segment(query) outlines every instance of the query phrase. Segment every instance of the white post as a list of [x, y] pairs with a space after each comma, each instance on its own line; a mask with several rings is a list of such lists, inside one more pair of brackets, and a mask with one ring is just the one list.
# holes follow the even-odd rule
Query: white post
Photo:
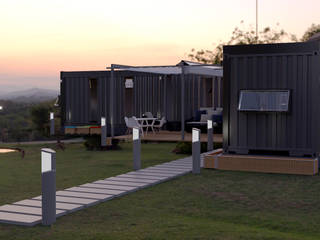
[[50, 112], [50, 134], [52, 137], [55, 133], [55, 128], [54, 117], [54, 113], [52, 112]]
[[207, 123], [207, 133], [208, 137], [207, 142], [207, 150], [208, 152], [213, 150], [213, 143], [214, 145], [213, 140], [213, 122], [212, 120], [208, 120]]
[[200, 129], [194, 128], [192, 130], [192, 149], [193, 167], [193, 171], [192, 169], [193, 174], [200, 174], [200, 156], [201, 150], [200, 133]]
[[56, 153], [53, 149], [43, 148], [41, 151], [41, 163], [42, 185], [42, 225], [49, 225], [53, 224], [56, 220]]
[[106, 142], [107, 140], [107, 136], [106, 123], [106, 119], [105, 117], [101, 117], [101, 146], [104, 147], [108, 144]]
[[140, 129], [138, 128], [133, 128], [133, 166], [134, 170], [139, 170], [141, 167], [141, 146], [140, 133]]

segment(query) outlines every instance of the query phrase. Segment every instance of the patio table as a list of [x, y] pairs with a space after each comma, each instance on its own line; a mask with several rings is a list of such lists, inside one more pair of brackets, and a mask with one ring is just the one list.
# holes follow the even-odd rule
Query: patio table
[[153, 125], [154, 127], [154, 124], [157, 119], [158, 118], [150, 118], [146, 117], [148, 118], [136, 118], [139, 123], [143, 129], [144, 126], [146, 129], [146, 134], [147, 134], [149, 127], [150, 127], [153, 133], [155, 133], [154, 130]]

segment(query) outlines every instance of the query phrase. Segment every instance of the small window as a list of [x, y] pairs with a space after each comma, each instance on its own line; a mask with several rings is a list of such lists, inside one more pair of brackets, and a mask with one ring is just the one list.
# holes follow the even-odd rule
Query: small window
[[290, 91], [288, 90], [241, 90], [240, 93], [238, 109], [240, 111], [247, 111], [278, 112], [287, 112], [289, 108], [289, 101]]

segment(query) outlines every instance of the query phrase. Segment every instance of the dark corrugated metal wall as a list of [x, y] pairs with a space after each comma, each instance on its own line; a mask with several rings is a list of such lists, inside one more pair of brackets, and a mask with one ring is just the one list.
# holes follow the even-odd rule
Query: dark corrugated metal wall
[[[123, 71], [115, 71], [114, 78], [115, 85], [114, 88], [114, 121], [116, 130], [115, 134], [121, 134], [126, 129], [124, 125], [124, 101], [125, 79], [129, 77], [134, 79], [134, 83], [133, 91], [134, 107], [133, 111], [135, 116], [140, 116], [147, 111], [151, 112], [155, 115], [165, 116], [169, 122], [179, 122], [181, 118], [181, 79], [180, 75], [164, 75]], [[107, 117], [108, 131], [110, 133], [110, 96], [110, 71], [93, 71], [91, 72], [62, 72], [61, 75], [62, 82], [61, 93], [65, 102], [64, 107], [65, 118], [64, 125], [85, 125], [90, 124], [89, 119], [89, 100], [90, 96], [89, 92], [89, 79], [97, 79], [98, 87], [98, 114], [97, 119], [100, 119], [102, 115]], [[201, 77], [197, 75], [185, 75], [185, 120], [190, 119], [201, 105], [199, 95], [203, 94], [203, 89], [201, 89]], [[214, 91], [218, 91], [217, 87]]]
[[[268, 47], [264, 48], [264, 54], [247, 54], [243, 53], [239, 54], [234, 53], [228, 54], [228, 48], [224, 49], [225, 53], [224, 70], [226, 72], [224, 80], [226, 88], [224, 93], [229, 96], [224, 101], [228, 116], [224, 115], [225, 124], [224, 135], [225, 141], [224, 146], [224, 150], [228, 152], [246, 153], [251, 150], [261, 150], [286, 151], [293, 156], [313, 155], [320, 150], [315, 144], [318, 144], [319, 137], [312, 136], [317, 127], [314, 124], [314, 120], [319, 118], [319, 111], [313, 111], [313, 106], [319, 103], [320, 95], [314, 92], [314, 86], [319, 90], [319, 69], [320, 65], [319, 58], [315, 53], [320, 50], [318, 46], [314, 44], [314, 51], [304, 50], [304, 44], [296, 44], [296, 51], [284, 51], [282, 48], [288, 49], [279, 43], [277, 52], [273, 51], [270, 52]], [[286, 89], [290, 90], [290, 107], [289, 112], [285, 113], [275, 112], [270, 113], [262, 112], [238, 112], [239, 91], [243, 89], [258, 90], [273, 90]], [[318, 67], [314, 66], [315, 61], [319, 63]]]

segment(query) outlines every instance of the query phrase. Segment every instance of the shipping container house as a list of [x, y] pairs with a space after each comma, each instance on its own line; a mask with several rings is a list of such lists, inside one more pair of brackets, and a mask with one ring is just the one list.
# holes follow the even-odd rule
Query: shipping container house
[[225, 153], [246, 154], [271, 154], [295, 156], [318, 156], [320, 151], [320, 45], [318, 41], [313, 42], [297, 43], [226, 46], [222, 49], [224, 53], [223, 72], [224, 79], [223, 100], [223, 148]]
[[157, 116], [165, 116], [167, 121], [167, 128], [174, 130], [184, 130], [185, 121], [193, 117], [195, 111], [203, 107], [211, 107], [213, 108], [222, 107], [222, 75], [223, 71], [221, 66], [207, 65], [185, 61], [181, 61], [179, 64], [171, 66], [142, 66], [138, 67], [113, 64], [104, 71], [91, 71], [61, 72], [61, 91], [60, 102], [63, 127], [74, 126], [99, 125], [101, 117], [106, 117], [108, 135], [114, 136], [124, 134], [126, 130], [124, 117], [140, 116], [145, 112], [150, 112]]

